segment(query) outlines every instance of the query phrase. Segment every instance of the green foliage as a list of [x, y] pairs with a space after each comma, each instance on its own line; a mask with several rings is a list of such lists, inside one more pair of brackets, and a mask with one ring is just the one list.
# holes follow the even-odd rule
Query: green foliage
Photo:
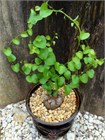
[[17, 73], [20, 71], [20, 66], [18, 62], [17, 64], [11, 65], [12, 70]]
[[84, 74], [80, 75], [80, 81], [85, 84], [88, 82], [88, 76], [85, 72]]
[[33, 34], [33, 30], [32, 29], [28, 29], [27, 31], [30, 36], [34, 35]]
[[[39, 6], [35, 7], [35, 11], [34, 9], [31, 9], [31, 12], [29, 17], [28, 22], [29, 23], [33, 25], [36, 24], [36, 23], [44, 18], [48, 17], [49, 16], [53, 13], [53, 10], [52, 10], [48, 8], [48, 4], [45, 2], [46, 3], [42, 3], [41, 7]], [[39, 11], [39, 13], [36, 13], [36, 11]]]
[[71, 75], [71, 73], [68, 69], [66, 72], [65, 70], [64, 77], [68, 80], [69, 80]]
[[80, 33], [79, 39], [80, 37], [80, 40], [87, 40], [85, 39], [89, 38], [90, 34], [91, 33], [89, 33], [82, 31]]
[[12, 39], [12, 43], [16, 45], [20, 45], [20, 41], [18, 37]]
[[[30, 10], [30, 14], [29, 18], [27, 22], [27, 30], [22, 32], [21, 34], [16, 37], [12, 39], [11, 43], [7, 47], [3, 49], [3, 52], [7, 58], [10, 63], [11, 61], [11, 68], [13, 71], [17, 73], [22, 71], [25, 74], [27, 82], [35, 84], [40, 83], [45, 90], [47, 90], [48, 94], [55, 96], [58, 94], [58, 90], [60, 87], [64, 87], [65, 93], [67, 95], [75, 88], [79, 88], [79, 84], [82, 83], [86, 84], [90, 78], [93, 78], [95, 73], [94, 70], [96, 68], [104, 63], [104, 58], [98, 59], [95, 50], [90, 47], [86, 41], [90, 37], [90, 33], [86, 32], [83, 30], [81, 30], [80, 25], [78, 19], [79, 15], [74, 19], [73, 19], [62, 10], [56, 10], [52, 8], [49, 8], [48, 2], [42, 2], [41, 6], [36, 6], [32, 9]], [[39, 21], [44, 19], [52, 15], [54, 13], [60, 13], [71, 22], [71, 27], [72, 27], [78, 31], [78, 35], [76, 38], [78, 42], [77, 45], [78, 43], [77, 50], [79, 51], [74, 50], [75, 53], [72, 56], [65, 64], [62, 64], [56, 60], [56, 57], [53, 51], [52, 46], [55, 47], [56, 43], [57, 38], [58, 40], [58, 35], [56, 32], [52, 37], [49, 35], [37, 35], [36, 38], [33, 34], [33, 26], [39, 22]], [[28, 44], [27, 44], [29, 52], [33, 59], [31, 63], [26, 60], [21, 60], [20, 63], [15, 62], [16, 58], [12, 51], [11, 47], [9, 46], [13, 45], [15, 46], [15, 45], [19, 46], [20, 44], [21, 39], [28, 39], [30, 40]]]
[[46, 38], [42, 35], [40, 36], [39, 34], [35, 39], [33, 43], [37, 48], [45, 48], [46, 46]]
[[74, 70], [75, 72], [75, 65], [73, 61], [69, 61], [71, 62], [68, 62], [68, 69], [73, 72]]
[[84, 58], [83, 57], [83, 52], [82, 51], [78, 51], [76, 54], [76, 56], [80, 59]]
[[30, 83], [34, 83], [34, 84], [38, 82], [38, 79], [36, 74], [33, 74], [29, 76], [26, 76], [26, 81]]
[[89, 78], [93, 78], [94, 76], [94, 71], [95, 70], [91, 69], [87, 71], [87, 74]]
[[12, 51], [10, 47], [6, 48], [5, 49], [4, 47], [3, 52], [7, 57], [11, 55]]
[[7, 57], [9, 62], [14, 62], [16, 59], [15, 55], [12, 54]]
[[44, 18], [45, 18], [51, 15], [53, 11], [54, 10], [48, 9], [48, 7], [47, 3], [43, 3], [41, 6], [40, 11], [40, 16]]
[[22, 35], [20, 36], [24, 38], [28, 37], [28, 35], [26, 31], [24, 31], [19, 35]]
[[48, 66], [54, 65], [56, 61], [56, 60], [55, 56], [53, 52], [50, 52], [48, 56], [45, 61], [45, 64]]
[[70, 86], [70, 84], [64, 86], [64, 90], [66, 95], [69, 95], [72, 89]]

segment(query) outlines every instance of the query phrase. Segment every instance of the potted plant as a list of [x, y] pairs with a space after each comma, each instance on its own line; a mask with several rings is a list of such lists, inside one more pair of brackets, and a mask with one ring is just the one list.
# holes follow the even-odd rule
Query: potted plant
[[[61, 9], [60, 10], [56, 10], [49, 6], [47, 2], [43, 2], [40, 6], [35, 6], [35, 8], [31, 9], [30, 15], [27, 23], [28, 25], [28, 29], [19, 34], [17, 37], [13, 38], [8, 47], [3, 48], [3, 52], [7, 57], [8, 61], [11, 63], [11, 67], [13, 71], [17, 73], [22, 71], [25, 74], [27, 82], [32, 83], [36, 85], [27, 96], [26, 100], [26, 104], [28, 111], [32, 117], [36, 127], [41, 134], [51, 139], [60, 136], [64, 135], [69, 129], [73, 120], [78, 112], [80, 105], [80, 98], [78, 93], [76, 89], [78, 89], [81, 83], [86, 84], [90, 78], [94, 78], [94, 70], [97, 66], [101, 66], [104, 62], [103, 58], [98, 59], [95, 50], [88, 45], [87, 40], [90, 36], [90, 33], [84, 31], [80, 27], [78, 20], [78, 15], [74, 20]], [[38, 35], [34, 38], [33, 30], [33, 26], [35, 26], [39, 21], [44, 19], [53, 14], [54, 13], [59, 14], [59, 13], [63, 14], [66, 19], [70, 21], [71, 27], [78, 31], [76, 39], [78, 51], [75, 50], [74, 54], [68, 60], [65, 64], [62, 64], [57, 61], [54, 53], [52, 47], [55, 43], [55, 38], [58, 39], [58, 35], [56, 32], [52, 38], [50, 35]], [[13, 53], [11, 46], [16, 46], [20, 45], [21, 38], [27, 39], [28, 38], [30, 39], [27, 45], [29, 50], [29, 54], [35, 56], [31, 63], [25, 60], [18, 61]]]

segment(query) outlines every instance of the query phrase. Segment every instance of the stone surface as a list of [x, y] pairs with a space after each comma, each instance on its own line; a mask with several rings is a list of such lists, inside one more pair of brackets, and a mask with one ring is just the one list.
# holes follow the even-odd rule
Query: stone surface
[[71, 132], [67, 133], [67, 140], [75, 140], [75, 133], [71, 133], [73, 132], [69, 133]]
[[18, 108], [14, 109], [13, 121], [16, 123], [20, 124], [20, 125], [24, 122], [28, 115], [27, 113]]
[[[0, 140], [49, 140], [45, 138], [43, 138], [43, 136], [39, 134], [32, 121], [32, 119], [28, 114], [25, 105], [25, 101], [24, 101], [13, 104], [7, 106], [3, 109], [0, 109], [0, 125], [1, 135]], [[75, 119], [71, 128], [67, 133], [65, 136], [55, 139], [58, 140], [105, 140], [105, 118], [94, 115], [87, 112], [84, 112], [84, 114], [82, 114], [79, 112]], [[20, 116], [22, 115], [24, 119], [22, 119], [21, 123], [15, 122], [14, 124], [14, 115], [16, 115], [16, 112]], [[89, 118], [93, 118], [91, 120], [91, 123], [89, 122]], [[97, 123], [98, 120], [98, 125]], [[84, 120], [84, 124], [83, 122]]]

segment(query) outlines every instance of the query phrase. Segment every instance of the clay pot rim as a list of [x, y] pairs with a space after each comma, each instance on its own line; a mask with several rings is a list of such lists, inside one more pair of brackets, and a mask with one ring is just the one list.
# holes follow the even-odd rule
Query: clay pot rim
[[73, 89], [74, 93], [75, 92], [77, 100], [77, 108], [74, 114], [70, 117], [64, 121], [58, 122], [46, 122], [42, 120], [35, 116], [34, 115], [31, 111], [29, 104], [30, 97], [33, 92], [39, 87], [41, 86], [41, 84], [37, 84], [37, 85], [33, 87], [29, 93], [27, 94], [26, 99], [26, 107], [28, 112], [31, 116], [36, 122], [37, 123], [38, 123], [49, 126], [58, 126], [66, 124], [72, 121], [75, 117], [79, 111], [81, 102], [79, 93], [78, 92], [76, 89]]

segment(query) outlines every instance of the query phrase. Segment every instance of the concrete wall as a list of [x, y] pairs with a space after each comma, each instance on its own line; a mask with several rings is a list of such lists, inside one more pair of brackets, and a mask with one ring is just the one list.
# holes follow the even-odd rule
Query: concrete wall
[[[11, 1], [1, 0], [0, 1], [0, 107], [2, 107], [10, 103], [19, 101], [20, 100], [24, 99], [25, 96], [29, 90], [29, 84], [28, 86], [24, 79], [24, 78], [25, 77], [20, 74], [16, 75], [17, 74], [13, 73], [10, 67], [10, 64], [8, 64], [7, 60], [3, 53], [2, 54], [2, 50], [8, 43], [12, 38], [12, 37], [17, 35], [22, 31], [24, 30], [23, 15], [21, 5], [19, 1], [9, 0]], [[22, 57], [21, 53], [20, 54], [17, 54]], [[24, 53], [25, 55], [25, 51], [24, 49]], [[25, 41], [24, 44], [22, 45], [25, 45]], [[21, 51], [21, 50], [19, 51], [20, 53]]]

